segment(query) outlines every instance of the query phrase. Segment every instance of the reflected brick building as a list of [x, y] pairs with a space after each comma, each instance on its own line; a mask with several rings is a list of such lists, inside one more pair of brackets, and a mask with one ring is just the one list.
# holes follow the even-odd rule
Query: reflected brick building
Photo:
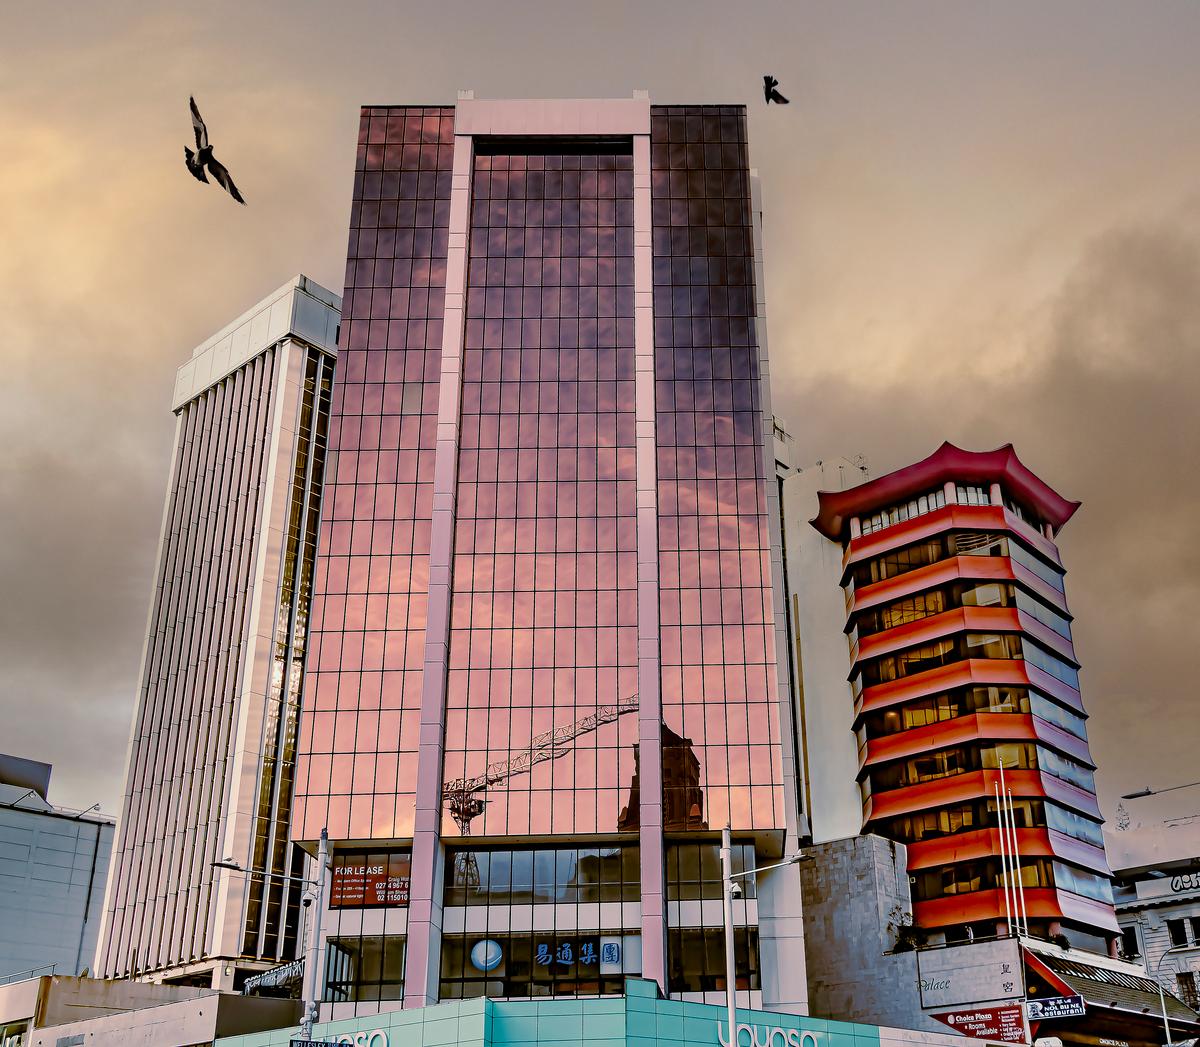
[[[708, 829], [703, 817], [705, 806], [701, 784], [700, 763], [694, 752], [690, 739], [681, 738], [664, 725], [661, 729], [662, 822], [665, 833]], [[640, 814], [640, 770], [637, 743], [634, 747], [634, 769], [627, 802], [618, 817], [618, 831], [637, 831]]]
[[288, 839], [297, 726], [340, 303], [338, 297], [301, 275], [283, 286], [201, 345], [178, 371], [172, 406], [178, 420], [130, 749], [120, 830], [113, 858], [97, 970], [106, 977], [134, 977], [223, 988], [238, 987], [247, 974], [297, 957], [301, 903], [296, 885], [214, 869], [211, 862], [230, 856], [252, 871], [296, 875], [304, 871], [303, 855]]
[[[408, 905], [335, 907], [326, 918], [326, 1012], [337, 1016], [457, 996], [619, 991], [623, 974], [644, 973], [678, 995], [721, 991], [723, 980], [716, 930], [720, 924], [713, 829], [730, 821], [746, 861], [780, 854], [797, 823], [789, 697], [780, 687], [772, 574], [781, 568], [768, 396], [759, 244], [742, 106], [652, 107], [647, 100], [493, 102], [462, 96], [455, 107], [367, 107], [362, 112], [343, 313], [342, 355], [334, 402], [298, 769], [295, 836], [310, 844], [327, 825], [338, 869], [378, 869], [397, 855], [412, 868]], [[799, 1007], [805, 993], [795, 891], [781, 887], [791, 869], [764, 879], [738, 909], [746, 1001]], [[689, 808], [684, 839], [664, 826], [664, 741], [674, 738], [671, 782]]]
[[[789, 530], [789, 549], [795, 553], [793, 584], [810, 593], [844, 587], [845, 612], [801, 625], [808, 754], [806, 776], [823, 804], [814, 810], [814, 833], [820, 841], [868, 831], [906, 843], [916, 924], [949, 941], [1008, 933], [1010, 908], [1024, 904], [1030, 932], [1045, 939], [1062, 934], [1078, 948], [1112, 952], [1117, 929], [1095, 788], [1062, 562], [1054, 539], [1079, 505], [1062, 497], [1021, 463], [1010, 446], [986, 453], [965, 451], [947, 443], [921, 462], [847, 489], [817, 492], [814, 526], [823, 539]], [[1003, 846], [996, 793], [1002, 777], [1012, 796], [1013, 830]], [[803, 503], [785, 494], [797, 529]], [[813, 546], [834, 546], [840, 557]], [[861, 795], [849, 800], [856, 779]]]

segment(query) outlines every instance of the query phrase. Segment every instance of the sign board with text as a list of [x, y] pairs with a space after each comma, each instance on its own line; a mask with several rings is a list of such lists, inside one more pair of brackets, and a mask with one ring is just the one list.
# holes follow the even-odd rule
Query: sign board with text
[[359, 855], [354, 854], [338, 855], [333, 869], [329, 903], [331, 908], [352, 907], [375, 907], [408, 906], [412, 856], [406, 853]]
[[1086, 1005], [1082, 995], [1065, 996], [1040, 999], [1032, 999], [1027, 1001], [1026, 1008], [1027, 1017], [1031, 1020], [1042, 1020], [1075, 1017], [1082, 1017], [1086, 1015]]
[[996, 1007], [974, 1008], [936, 1013], [930, 1015], [961, 1035], [979, 1038], [989, 1038], [1006, 1043], [1025, 1043], [1025, 1025], [1020, 1004]]
[[1016, 1000], [1024, 995], [1023, 968], [1018, 941], [1013, 938], [968, 943], [918, 951], [917, 970], [921, 1004], [926, 1009]]
[[1165, 897], [1186, 898], [1200, 894], [1200, 873], [1189, 873], [1177, 874], [1169, 878], [1141, 880], [1136, 883], [1136, 892], [1139, 899], [1161, 898]]
[[324, 1040], [290, 1039], [288, 1047], [390, 1047], [390, 1040], [388, 1032], [382, 1029], [373, 1029], [338, 1035], [335, 1040]]

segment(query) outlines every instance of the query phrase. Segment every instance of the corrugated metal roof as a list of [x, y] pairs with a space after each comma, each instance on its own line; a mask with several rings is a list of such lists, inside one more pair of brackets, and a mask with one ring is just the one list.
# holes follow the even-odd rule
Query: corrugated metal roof
[[[1137, 1013], [1148, 1012], [1152, 1014], [1160, 1013], [1160, 997], [1157, 983], [1149, 978], [1143, 978], [1066, 958], [1044, 954], [1039, 954], [1036, 958], [1091, 1004], [1104, 1007], [1114, 1007]], [[1174, 1020], [1200, 1024], [1200, 1015], [1168, 992], [1165, 996], [1169, 1018]]]

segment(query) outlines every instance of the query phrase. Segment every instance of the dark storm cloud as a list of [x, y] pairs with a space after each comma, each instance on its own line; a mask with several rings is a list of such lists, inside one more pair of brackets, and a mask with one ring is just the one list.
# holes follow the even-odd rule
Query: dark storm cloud
[[[806, 387], [793, 359], [775, 396], [800, 445], [814, 456], [866, 452], [874, 476], [925, 456], [944, 438], [980, 451], [1011, 441], [1024, 462], [1061, 492], [1084, 503], [1061, 537], [1086, 705], [1092, 717], [1091, 737], [1105, 809], [1111, 813], [1120, 794], [1145, 784], [1172, 785], [1192, 766], [1199, 734], [1192, 708], [1193, 657], [1200, 648], [1200, 546], [1197, 542], [1200, 496], [1200, 225], [1187, 213], [1161, 226], [1117, 229], [1088, 243], [1061, 289], [1009, 333], [1019, 344], [964, 344], [954, 357], [937, 348], [918, 352], [899, 380], [883, 385], [830, 380]], [[1018, 360], [997, 375], [993, 360]]]
[[[984, 448], [1012, 440], [1031, 467], [1086, 505], [1063, 535], [1095, 750], [1108, 791], [1195, 775], [1187, 654], [1196, 647], [1196, 413], [1196, 215], [1159, 228], [1151, 220], [1197, 189], [1200, 7], [1078, 0], [1057, 3], [821, 5], [763, 1], [753, 19], [725, 1], [426, 3], [112, 3], [10, 6], [0, 44], [0, 734], [0, 749], [55, 762], [53, 799], [81, 806], [118, 798], [173, 428], [168, 406], [174, 371], [192, 347], [297, 271], [341, 288], [358, 105], [367, 102], [451, 102], [460, 86], [490, 97], [621, 96], [644, 86], [656, 101], [748, 102], [752, 162], [761, 170], [766, 214], [766, 258], [775, 400], [798, 434], [801, 460], [866, 451], [877, 473], [925, 455], [944, 438]], [[179, 147], [194, 92], [253, 208], [238, 208], [188, 178]], [[767, 67], [792, 87], [790, 107], [764, 109], [760, 76]]]

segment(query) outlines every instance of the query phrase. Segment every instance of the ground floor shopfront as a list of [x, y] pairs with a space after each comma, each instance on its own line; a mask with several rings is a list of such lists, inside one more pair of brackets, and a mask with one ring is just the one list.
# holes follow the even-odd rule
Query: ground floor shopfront
[[[396, 1011], [316, 1025], [313, 1041], [357, 1047], [510, 1047], [667, 1047], [728, 1047], [726, 1011], [720, 1006], [661, 999], [654, 981], [629, 979], [622, 997], [510, 1001], [481, 998], [441, 1003], [422, 1008]], [[955, 1035], [898, 1030], [773, 1012], [739, 1009], [739, 1042], [745, 1047], [895, 1047], [902, 1045], [962, 1045], [969, 1042]], [[217, 1047], [287, 1047], [297, 1031], [289, 1029], [217, 1040]]]

